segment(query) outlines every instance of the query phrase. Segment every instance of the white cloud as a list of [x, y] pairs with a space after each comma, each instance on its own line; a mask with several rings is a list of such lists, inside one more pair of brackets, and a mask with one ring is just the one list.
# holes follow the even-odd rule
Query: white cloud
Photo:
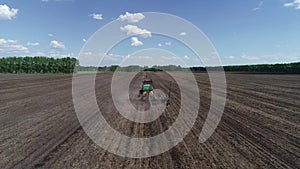
[[124, 27], [120, 27], [120, 28], [122, 31], [126, 31], [127, 33], [127, 35], [139, 35], [145, 38], [150, 37], [152, 36], [150, 31], [146, 30], [147, 29], [142, 29], [136, 26], [132, 25], [125, 25]]
[[157, 44], [159, 45], [157, 46], [162, 47], [162, 44], [160, 43]]
[[36, 56], [43, 56], [47, 55], [43, 52], [39, 51], [33, 54]]
[[19, 44], [17, 40], [12, 40], [0, 39], [0, 53], [5, 54], [18, 53], [20, 54], [25, 53], [29, 53], [29, 52], [28, 48], [20, 44]]
[[14, 18], [17, 14], [18, 13], [18, 9], [12, 8], [11, 8], [5, 4], [4, 5], [0, 5], [0, 19], [6, 20], [10, 20]]
[[184, 58], [185, 59], [189, 59], [189, 56], [185, 55]]
[[13, 40], [7, 39], [9, 40], [4, 39], [0, 39], [0, 45], [9, 44], [13, 44], [17, 43], [17, 40]]
[[171, 55], [167, 54], [165, 55], [161, 55], [159, 54], [155, 56], [153, 54], [149, 54], [144, 53], [137, 55], [129, 55], [124, 58], [122, 62], [122, 66], [137, 65], [144, 66], [163, 65], [171, 65], [169, 64], [176, 65], [184, 65], [184, 63], [180, 57], [178, 57]]
[[145, 18], [145, 16], [141, 13], [132, 13], [126, 12], [126, 13], [125, 15], [121, 15], [118, 17], [122, 20], [120, 21], [124, 21], [126, 20], [130, 23], [136, 23]]
[[27, 42], [27, 46], [38, 46], [40, 44], [37, 42]]
[[292, 2], [286, 3], [285, 2], [284, 7], [295, 7], [295, 9], [300, 9], [300, 0], [295, 0]]
[[65, 45], [61, 42], [55, 41], [57, 40], [53, 40], [51, 41], [49, 46], [53, 49], [56, 49], [61, 50], [65, 49]]
[[4, 44], [5, 42], [6, 44], [6, 40], [4, 39], [0, 39], [0, 45]]
[[[85, 66], [105, 66], [109, 65], [120, 64], [121, 63], [124, 56], [114, 54], [98, 53], [91, 51], [85, 51], [81, 52], [79, 57], [78, 57], [80, 65]], [[103, 59], [99, 65], [99, 61], [102, 57]]]
[[165, 45], [170, 46], [173, 44], [170, 42], [165, 42]]
[[103, 18], [102, 14], [93, 13], [93, 14], [88, 15], [90, 16], [94, 19], [98, 20], [102, 20]]
[[49, 37], [53, 37], [54, 35], [50, 33], [48, 35]]
[[294, 6], [294, 3], [292, 2], [290, 3], [285, 3], [284, 6], [286, 7], [290, 7]]
[[143, 42], [139, 41], [137, 37], [132, 37], [131, 40], [131, 46], [139, 46], [143, 45]]
[[252, 11], [255, 11], [260, 10], [264, 2], [265, 1], [260, 1], [258, 5], [256, 6], [258, 7], [253, 8]]
[[300, 56], [290, 55], [286, 57], [288, 61], [289, 60], [291, 62], [299, 62], [300, 58]]
[[259, 60], [260, 58], [259, 57], [246, 55], [245, 53], [242, 53], [242, 58], [249, 60]]
[[235, 59], [235, 56], [232, 56], [232, 55], [227, 58], [231, 59]]
[[87, 42], [87, 41], [84, 37], [82, 40], [83, 42]]
[[51, 50], [48, 54], [48, 56], [55, 58], [59, 58], [72, 57], [77, 57], [72, 53], [63, 53], [62, 51], [56, 50]]
[[186, 32], [182, 32], [178, 35], [182, 36], [186, 36], [188, 34]]

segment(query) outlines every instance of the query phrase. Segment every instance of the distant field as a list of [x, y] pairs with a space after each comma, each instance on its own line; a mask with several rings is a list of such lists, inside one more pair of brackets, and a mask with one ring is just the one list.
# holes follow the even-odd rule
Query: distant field
[[[206, 73], [195, 73], [201, 96], [201, 103], [198, 118], [192, 130], [182, 142], [172, 149], [158, 156], [144, 159], [136, 159], [124, 158], [110, 153], [99, 147], [85, 134], [78, 121], [72, 102], [72, 74], [0, 74], [0, 168], [120, 168], [257, 168], [300, 168], [300, 75], [249, 74], [227, 73], [227, 100], [224, 114], [215, 133], [203, 144], [199, 144], [198, 137], [210, 106], [210, 83]], [[172, 87], [171, 104], [159, 118], [153, 122], [145, 124], [139, 124], [128, 121], [118, 113], [113, 105], [110, 92], [110, 84], [113, 73], [98, 73], [96, 80], [96, 91], [97, 101], [106, 119], [113, 128], [126, 135], [138, 137], [147, 137], [156, 135], [166, 130], [177, 118], [180, 100], [179, 90], [177, 84]], [[137, 99], [137, 94], [143, 75], [139, 73], [132, 82], [130, 88], [132, 104], [139, 109], [146, 108], [150, 105]], [[162, 72], [148, 73], [148, 77], [153, 79], [154, 88], [167, 92], [171, 78]], [[184, 72], [179, 75], [184, 79]], [[89, 76], [87, 73], [80, 76]]]

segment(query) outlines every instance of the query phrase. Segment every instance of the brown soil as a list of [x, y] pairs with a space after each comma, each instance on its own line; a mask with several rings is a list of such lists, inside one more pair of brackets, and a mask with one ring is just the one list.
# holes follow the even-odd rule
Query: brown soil
[[[200, 92], [201, 100], [199, 114], [194, 127], [183, 141], [169, 151], [155, 157], [138, 159], [125, 158], [110, 153], [98, 146], [85, 134], [78, 121], [72, 102], [72, 75], [60, 75], [0, 74], [0, 168], [134, 168], [246, 168], [300, 168], [300, 76], [296, 75], [232, 74], [227, 74], [227, 100], [224, 113], [218, 127], [212, 136], [203, 144], [199, 143], [198, 137], [210, 106], [210, 83], [206, 73], [195, 73]], [[105, 118], [113, 128], [126, 135], [133, 137], [147, 137], [156, 135], [168, 129], [176, 119], [180, 105], [180, 91], [174, 80], [167, 73], [148, 73], [148, 77], [153, 79], [154, 88], [163, 90], [166, 94], [172, 81], [171, 103], [157, 120], [150, 123], [143, 124], [131, 122], [118, 113], [112, 102], [110, 88], [112, 73], [102, 73], [97, 75], [96, 84], [96, 94], [98, 104]], [[130, 86], [130, 100], [137, 109], [144, 110], [149, 109], [149, 102], [138, 98], [138, 92], [144, 73], [136, 76]], [[183, 78], [185, 73], [180, 73]]]

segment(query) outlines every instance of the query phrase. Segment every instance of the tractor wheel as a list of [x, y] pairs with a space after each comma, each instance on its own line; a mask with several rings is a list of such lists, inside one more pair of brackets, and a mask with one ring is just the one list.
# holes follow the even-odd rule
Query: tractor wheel
[[143, 93], [143, 97], [147, 96], [147, 92], [145, 90]]
[[153, 91], [150, 91], [149, 94], [149, 96], [153, 96], [154, 92], [153, 94]]

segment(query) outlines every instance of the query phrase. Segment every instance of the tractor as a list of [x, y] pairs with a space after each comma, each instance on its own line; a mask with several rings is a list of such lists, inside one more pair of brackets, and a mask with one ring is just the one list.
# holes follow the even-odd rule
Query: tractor
[[142, 98], [149, 96], [152, 96], [153, 94], [153, 89], [152, 80], [150, 79], [145, 79], [144, 81], [143, 79], [142, 86], [142, 87], [139, 91], [139, 96], [142, 96]]
[[[145, 79], [142, 82], [142, 87], [139, 91], [139, 98], [141, 95], [141, 100], [149, 99], [149, 96], [153, 96], [154, 97], [150, 97], [150, 100], [151, 104], [158, 104], [159, 101], [160, 105], [162, 103], [166, 104], [166, 106], [169, 106], [170, 104], [170, 97], [172, 85], [172, 82], [170, 82], [170, 86], [169, 90], [168, 95], [166, 95], [160, 90], [156, 90], [154, 94], [153, 82], [152, 84], [152, 79]], [[147, 78], [147, 76], [145, 77]]]

